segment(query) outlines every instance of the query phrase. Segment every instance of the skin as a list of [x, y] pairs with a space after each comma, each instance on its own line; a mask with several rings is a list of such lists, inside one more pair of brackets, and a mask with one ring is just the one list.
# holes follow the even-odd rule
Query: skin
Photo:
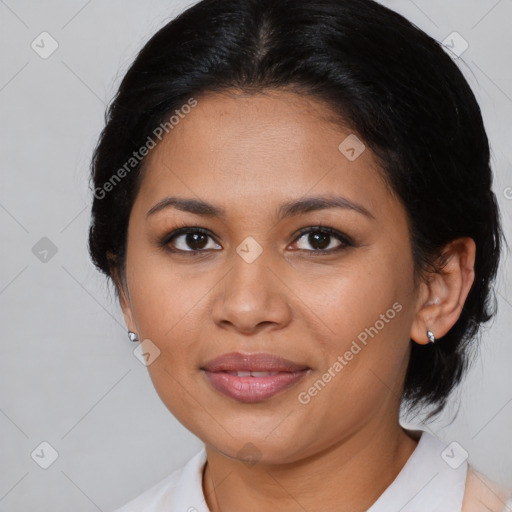
[[[283, 511], [314, 510], [362, 511], [370, 507], [396, 477], [417, 445], [417, 440], [407, 434], [398, 422], [401, 392], [410, 351], [410, 340], [426, 345], [428, 328], [440, 339], [457, 320], [474, 278], [475, 243], [469, 238], [456, 239], [444, 249], [450, 255], [444, 271], [416, 285], [406, 211], [380, 177], [372, 152], [367, 148], [354, 162], [346, 158], [337, 147], [352, 132], [326, 120], [331, 115], [324, 104], [286, 90], [246, 95], [230, 93], [199, 96], [198, 104], [148, 156], [142, 182], [129, 219], [126, 274], [115, 278], [120, 291], [120, 301], [128, 328], [157, 346], [161, 354], [147, 367], [158, 395], [175, 417], [206, 444], [208, 460], [203, 473], [203, 490], [211, 512], [278, 510]], [[312, 368], [298, 385], [262, 402], [245, 404], [215, 392], [200, 369], [208, 360], [230, 351], [274, 353]], [[307, 405], [299, 402], [297, 393], [308, 390], [366, 328], [371, 326], [397, 302], [403, 307]], [[279, 220], [274, 213], [283, 202], [315, 195], [342, 196], [370, 211], [371, 218], [351, 209], [328, 208]], [[147, 217], [147, 212], [166, 196], [200, 199], [226, 209], [225, 218], [208, 217], [169, 207]], [[321, 224], [347, 234], [356, 244], [326, 255], [312, 254], [320, 248], [337, 248], [341, 243], [334, 235], [322, 246], [296, 231]], [[203, 227], [212, 233], [202, 244], [187, 246], [185, 236], [179, 236], [166, 246], [184, 251], [172, 254], [159, 245], [160, 239], [182, 225]], [[254, 238], [264, 251], [249, 264], [235, 250], [248, 235]], [[257, 464], [246, 464], [240, 451], [250, 443], [256, 447]], [[203, 252], [191, 257], [190, 250], [199, 247]]]

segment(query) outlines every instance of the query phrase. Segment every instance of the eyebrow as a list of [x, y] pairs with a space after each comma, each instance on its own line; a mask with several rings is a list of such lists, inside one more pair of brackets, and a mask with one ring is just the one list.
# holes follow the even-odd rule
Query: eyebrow
[[[279, 206], [276, 216], [278, 220], [315, 211], [333, 208], [338, 208], [352, 210], [357, 212], [371, 219], [375, 219], [374, 215], [367, 209], [363, 206], [340, 196], [313, 196], [285, 202]], [[219, 206], [214, 205], [201, 200], [173, 196], [166, 197], [157, 203], [147, 212], [146, 217], [147, 218], [159, 212], [172, 207], [185, 212], [208, 217], [217, 217], [225, 220], [227, 215], [225, 209]]]

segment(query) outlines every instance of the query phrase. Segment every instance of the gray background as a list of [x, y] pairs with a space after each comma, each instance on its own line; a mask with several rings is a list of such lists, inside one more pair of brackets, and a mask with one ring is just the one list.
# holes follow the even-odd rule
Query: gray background
[[[134, 345], [128, 341], [120, 309], [107, 285], [88, 260], [86, 244], [91, 196], [88, 187], [88, 168], [91, 152], [102, 127], [105, 107], [138, 49], [161, 26], [192, 2], [153, 0], [142, 2], [131, 0], [54, 1], [0, 0], [0, 53], [1, 165], [0, 202], [1, 249], [0, 282], [0, 335], [2, 355], [0, 366], [0, 424], [2, 440], [0, 458], [0, 511], [108, 511], [128, 501], [182, 465], [199, 449], [202, 443], [180, 425], [158, 399], [145, 368], [133, 355]], [[496, 194], [501, 204], [505, 233], [511, 233], [512, 199], [512, 96], [512, 0], [383, 0], [384, 4], [396, 10], [441, 42], [455, 30], [470, 44], [458, 62], [474, 90], [482, 109], [492, 147]], [[512, 392], [510, 331], [512, 327], [510, 260], [505, 252], [497, 287], [500, 314], [484, 333], [481, 354], [459, 392], [454, 395], [444, 416], [428, 427], [446, 442], [457, 441], [469, 454], [469, 461], [490, 477], [512, 488]], [[30, 46], [42, 31], [48, 31], [60, 46], [48, 59], [42, 59]], [[58, 457], [48, 469], [42, 469], [30, 455], [45, 440], [58, 452]], [[32, 249], [44, 236], [56, 246], [57, 253], [49, 252], [44, 263]], [[49, 461], [49, 449], [39, 449], [39, 462]]]

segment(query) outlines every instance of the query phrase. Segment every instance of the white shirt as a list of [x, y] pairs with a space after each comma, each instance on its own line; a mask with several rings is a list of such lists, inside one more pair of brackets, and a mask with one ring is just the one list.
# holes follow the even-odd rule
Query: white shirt
[[[407, 431], [414, 437], [421, 436], [415, 449], [395, 479], [366, 512], [461, 512], [468, 469], [467, 461], [457, 460], [457, 454], [440, 440], [426, 431]], [[157, 484], [114, 512], [210, 512], [205, 502], [202, 487], [202, 474], [207, 457], [205, 447], [183, 467], [177, 470]]]

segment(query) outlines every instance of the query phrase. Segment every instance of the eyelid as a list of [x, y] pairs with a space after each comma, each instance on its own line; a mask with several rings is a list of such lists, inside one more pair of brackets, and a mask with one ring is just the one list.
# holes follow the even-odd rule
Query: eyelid
[[[349, 236], [342, 232], [336, 229], [326, 225], [320, 224], [316, 224], [316, 225], [303, 228], [298, 231], [294, 240], [295, 241], [299, 238], [306, 234], [310, 232], [323, 232], [328, 234], [336, 238], [341, 241], [344, 245], [349, 246], [354, 246], [355, 244], [353, 240]], [[321, 253], [321, 250], [314, 251], [307, 251], [310, 252], [314, 252]], [[328, 250], [324, 252], [331, 252]]]
[[193, 226], [189, 224], [183, 224], [182, 226], [172, 230], [168, 233], [160, 240], [159, 245], [163, 248], [168, 250], [174, 253], [194, 255], [195, 254], [203, 254], [211, 251], [211, 249], [205, 250], [189, 250], [187, 251], [179, 249], [170, 248], [168, 247], [172, 240], [177, 237], [184, 234], [193, 233], [201, 233], [206, 235], [214, 240], [216, 244], [221, 245], [215, 240], [215, 236], [208, 230], [199, 226]]
[[[309, 226], [302, 228], [295, 233], [292, 244], [298, 241], [302, 236], [311, 232], [323, 232], [336, 238], [341, 242], [341, 245], [332, 249], [321, 249], [315, 250], [299, 249], [295, 251], [304, 252], [318, 255], [327, 254], [332, 254], [345, 248], [355, 246], [353, 240], [346, 234], [332, 227], [320, 223], [318, 224]], [[175, 249], [169, 249], [170, 242], [175, 238], [181, 235], [195, 232], [205, 234], [214, 240], [216, 244], [220, 245], [217, 241], [215, 236], [207, 229], [199, 226], [194, 226], [183, 222], [182, 224], [165, 235], [159, 243], [160, 246], [174, 253], [192, 255], [204, 254], [212, 251], [212, 249], [187, 250]], [[220, 249], [213, 249], [216, 251]]]

